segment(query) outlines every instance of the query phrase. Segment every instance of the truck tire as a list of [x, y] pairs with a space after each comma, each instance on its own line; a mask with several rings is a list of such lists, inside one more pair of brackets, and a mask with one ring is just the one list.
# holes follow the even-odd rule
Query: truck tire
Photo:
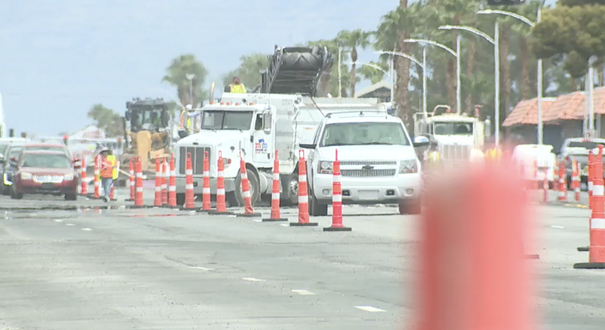
[[313, 192], [310, 188], [308, 193], [309, 197], [309, 215], [312, 216], [327, 216], [328, 214], [328, 205], [326, 204], [320, 204], [315, 197]]
[[[260, 181], [258, 176], [255, 171], [248, 167], [247, 170], [247, 174], [250, 187], [251, 198], [252, 206], [256, 205], [260, 199]], [[244, 202], [242, 194], [241, 182], [241, 178], [238, 172], [235, 182], [236, 187], [235, 190], [235, 196], [238, 202], [239, 206], [244, 206]]]
[[177, 193], [176, 196], [176, 200], [177, 206], [181, 206], [184, 205], [185, 201], [185, 194], [183, 193]]
[[294, 206], [298, 204], [298, 172], [291, 175], [286, 177], [287, 179], [283, 182], [282, 186], [282, 190], [286, 192], [281, 194], [282, 199], [281, 201], [284, 206]]
[[421, 202], [418, 200], [411, 200], [409, 201], [401, 201], [399, 204], [399, 213], [402, 215], [416, 215], [421, 213], [422, 205], [421, 207]]

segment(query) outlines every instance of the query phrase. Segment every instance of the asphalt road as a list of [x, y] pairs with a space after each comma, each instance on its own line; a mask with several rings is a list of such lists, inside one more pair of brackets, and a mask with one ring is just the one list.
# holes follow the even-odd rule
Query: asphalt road
[[[311, 218], [319, 223], [318, 227], [295, 228], [283, 223], [264, 223], [257, 219], [214, 216], [167, 209], [131, 209], [120, 207], [124, 202], [114, 202], [115, 209], [102, 209], [104, 202], [80, 200], [75, 203], [52, 198], [16, 201], [0, 196], [0, 329], [104, 329], [401, 329], [411, 321], [414, 305], [415, 246], [419, 216], [399, 216], [393, 207], [345, 207], [345, 225], [353, 227], [353, 232], [337, 233], [322, 232], [322, 227], [330, 224], [330, 217]], [[587, 244], [588, 209], [549, 205], [537, 207], [536, 220], [540, 240], [527, 248], [540, 254], [540, 260], [527, 261], [536, 264], [540, 280], [540, 290], [535, 300], [542, 313], [542, 329], [572, 329], [603, 330], [605, 325], [605, 271], [581, 271], [572, 269], [573, 263], [587, 261], [588, 253], [576, 252], [576, 247]], [[285, 209], [282, 214], [295, 221], [295, 209]], [[269, 214], [269, 208], [258, 208], [262, 213]]]

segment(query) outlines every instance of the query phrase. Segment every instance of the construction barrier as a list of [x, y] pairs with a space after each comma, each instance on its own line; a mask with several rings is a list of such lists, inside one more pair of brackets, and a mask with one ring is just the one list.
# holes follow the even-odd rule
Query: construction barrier
[[240, 150], [240, 178], [242, 193], [242, 197], [244, 204], [244, 209], [245, 209], [244, 213], [239, 213], [235, 215], [238, 217], [258, 217], [263, 216], [259, 213], [255, 213], [252, 205], [250, 187], [249, 180], [247, 174], [246, 164], [244, 160]]
[[87, 184], [87, 172], [86, 163], [84, 157], [82, 157], [80, 172], [81, 170], [81, 190], [80, 194], [86, 196], [88, 195]]
[[287, 221], [287, 218], [281, 218], [280, 209], [280, 192], [281, 188], [280, 181], [280, 173], [279, 166], [278, 151], [275, 149], [274, 156], [273, 175], [272, 190], [271, 211], [270, 218], [266, 218], [261, 221], [270, 222]]
[[335, 153], [335, 160], [333, 163], [333, 174], [332, 209], [332, 225], [329, 227], [324, 227], [322, 231], [352, 231], [351, 227], [344, 227], [343, 223], [342, 208], [342, 195], [341, 182], [340, 163], [338, 159], [338, 151], [336, 148]]
[[298, 164], [299, 168], [298, 207], [298, 222], [294, 222], [290, 223], [290, 226], [318, 226], [318, 224], [309, 222], [308, 203], [308, 190], [307, 181], [306, 162], [304, 154], [304, 150], [299, 150], [299, 160]]
[[511, 170], [501, 165], [475, 170], [471, 173], [463, 174], [456, 178], [447, 177], [433, 185], [427, 193], [426, 208], [422, 216], [420, 234], [418, 288], [414, 301], [419, 303], [411, 330], [436, 330], [459, 329], [471, 330], [504, 329], [530, 330], [536, 325], [532, 312], [534, 311], [532, 265], [519, 257], [519, 242], [527, 236], [525, 231], [530, 229], [527, 203], [518, 192], [522, 183], [518, 179], [512, 180]]
[[217, 167], [217, 197], [216, 210], [212, 210], [208, 211], [208, 214], [219, 215], [229, 215], [233, 213], [226, 210], [225, 190], [224, 181], [224, 160], [222, 156], [222, 152], [220, 150], [218, 154]]
[[161, 184], [162, 180], [161, 163], [160, 159], [156, 159], [155, 166], [155, 190], [154, 207], [158, 207], [162, 206], [162, 199]]
[[170, 172], [169, 180], [168, 195], [168, 207], [172, 208], [177, 207], [176, 188], [176, 179], [175, 164], [174, 155], [171, 155], [170, 164], [169, 162]]
[[193, 175], [192, 164], [191, 153], [187, 153], [186, 164], [185, 173], [186, 171], [185, 190], [185, 203], [183, 207], [184, 210], [194, 210], [195, 208], [194, 200], [195, 200], [194, 192]]
[[162, 159], [162, 178], [161, 193], [162, 191], [161, 198], [162, 206], [167, 206], [168, 204], [168, 166], [166, 158]]
[[602, 158], [603, 154], [603, 146], [599, 144], [599, 154], [594, 160], [592, 205], [589, 231], [589, 262], [585, 263], [578, 263], [574, 264], [574, 269], [605, 269], [605, 201]]

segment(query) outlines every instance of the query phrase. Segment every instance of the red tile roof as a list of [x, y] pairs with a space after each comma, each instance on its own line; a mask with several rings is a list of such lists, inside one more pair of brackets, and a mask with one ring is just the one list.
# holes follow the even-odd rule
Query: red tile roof
[[[505, 127], [510, 127], [518, 125], [537, 125], [538, 121], [537, 111], [537, 107], [538, 103], [536, 98], [532, 99], [519, 102], [505, 120], [502, 125]], [[554, 98], [543, 98], [541, 102], [542, 102], [542, 108], [543, 120], [550, 109], [552, 105], [557, 100]]]
[[[601, 87], [594, 89], [593, 98], [593, 109], [595, 114], [605, 114], [605, 88]], [[572, 112], [568, 114], [565, 118], [560, 119], [565, 119], [580, 120], [584, 118], [585, 106], [586, 97], [583, 97], [581, 101], [576, 105]], [[583, 95], [586, 96], [586, 94]]]
[[566, 120], [575, 119], [573, 115], [577, 106], [582, 103], [584, 98], [584, 94], [580, 92], [574, 92], [574, 93], [563, 95], [556, 98], [555, 102], [552, 103], [547, 112], [544, 113], [543, 120], [546, 123], [551, 122], [549, 123], [555, 122], [559, 120]]

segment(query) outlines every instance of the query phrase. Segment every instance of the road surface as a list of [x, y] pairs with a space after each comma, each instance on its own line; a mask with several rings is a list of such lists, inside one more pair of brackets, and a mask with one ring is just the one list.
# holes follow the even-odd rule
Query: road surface
[[[345, 224], [354, 230], [347, 233], [326, 233], [321, 228], [330, 224], [330, 217], [311, 218], [319, 223], [318, 227], [293, 228], [284, 223], [264, 223], [257, 219], [217, 216], [167, 209], [132, 209], [120, 207], [124, 202], [116, 202], [114, 209], [101, 209], [108, 204], [97, 201], [68, 202], [50, 197], [14, 201], [7, 197], [0, 197], [0, 329], [90, 330], [139, 329], [402, 329], [412, 320], [414, 308], [414, 285], [418, 216], [400, 216], [394, 207], [345, 207]], [[543, 329], [604, 330], [605, 321], [605, 271], [582, 271], [573, 269], [573, 263], [586, 261], [589, 254], [576, 251], [576, 247], [587, 244], [588, 210], [570, 206], [549, 205], [536, 208], [536, 223], [540, 238], [530, 252], [539, 253], [541, 260], [527, 260], [537, 265], [540, 288], [535, 300], [542, 313], [540, 320]], [[296, 222], [296, 209], [283, 209], [283, 215]], [[262, 213], [269, 214], [269, 208], [258, 208]]]

